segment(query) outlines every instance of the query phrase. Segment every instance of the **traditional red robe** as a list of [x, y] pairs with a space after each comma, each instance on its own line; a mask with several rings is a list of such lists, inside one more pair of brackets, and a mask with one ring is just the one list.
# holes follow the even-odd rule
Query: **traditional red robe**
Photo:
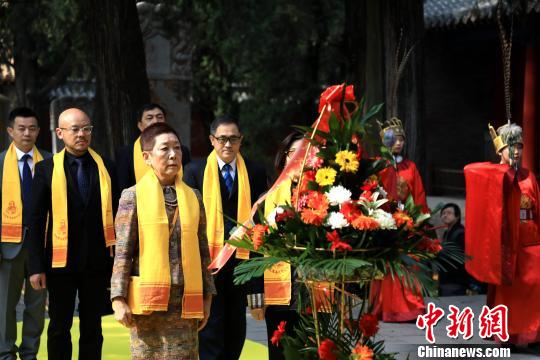
[[[408, 287], [404, 286], [400, 280], [387, 275], [382, 281], [373, 281], [371, 291], [371, 297], [373, 305], [373, 313], [378, 315], [384, 322], [402, 322], [414, 320], [420, 315], [424, 314], [425, 306], [419, 284], [417, 284], [415, 291]], [[414, 162], [408, 159], [405, 159], [398, 164], [396, 168], [390, 167], [383, 170], [380, 174], [383, 186], [388, 193], [388, 198], [394, 200], [405, 202], [411, 194], [416, 205], [422, 205], [422, 211], [426, 213], [429, 212], [427, 205], [425, 193], [422, 181], [420, 175]]]
[[421, 177], [414, 162], [408, 159], [404, 159], [395, 167], [391, 166], [381, 171], [380, 175], [383, 186], [388, 193], [388, 199], [405, 202], [410, 195], [412, 195], [415, 205], [422, 205], [422, 211], [428, 214], [429, 210], [427, 204], [426, 197]]
[[508, 306], [508, 319], [509, 343], [524, 344], [540, 341], [540, 311], [537, 310], [540, 297], [540, 191], [534, 174], [526, 169], [521, 169], [517, 172], [508, 165], [479, 163], [468, 165], [465, 169], [467, 191], [466, 226], [467, 224], [465, 253], [473, 258], [466, 262], [466, 268], [478, 280], [489, 283], [487, 305], [491, 307], [501, 304]]

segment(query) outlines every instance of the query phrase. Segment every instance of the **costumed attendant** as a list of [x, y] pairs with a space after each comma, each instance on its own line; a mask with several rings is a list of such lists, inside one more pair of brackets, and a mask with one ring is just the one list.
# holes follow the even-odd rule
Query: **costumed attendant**
[[480, 163], [469, 164], [465, 167], [466, 187], [466, 216], [465, 253], [472, 258], [466, 262], [466, 270], [478, 280], [489, 283], [487, 305], [492, 308], [498, 305], [505, 305], [508, 309], [508, 339], [502, 339], [496, 335], [495, 340], [501, 342], [507, 341], [511, 344], [518, 345], [529, 344], [527, 350], [540, 355], [540, 312], [535, 310], [540, 294], [540, 190], [533, 172], [520, 166], [523, 149], [522, 130], [518, 125], [508, 123], [495, 131], [493, 127], [489, 127], [495, 148], [500, 157], [500, 164]]
[[[290, 336], [294, 336], [294, 326], [298, 323], [299, 317], [297, 311], [298, 285], [293, 279], [293, 270], [288, 263], [283, 262], [275, 265], [264, 273], [264, 294], [248, 294], [248, 301], [252, 317], [258, 320], [265, 319], [268, 339], [269, 360], [285, 359], [282, 346], [272, 340], [274, 331], [285, 322], [285, 331]], [[297, 184], [299, 173], [292, 174], [289, 178], [281, 182], [279, 186], [267, 193], [264, 202], [258, 205], [262, 208], [265, 218], [272, 222], [277, 215], [276, 208], [280, 205], [292, 205], [291, 198], [292, 190]], [[275, 159], [274, 166], [278, 176], [290, 162], [297, 151], [301, 151], [302, 146], [305, 142], [303, 134], [299, 132], [292, 132], [281, 142]]]
[[[393, 157], [392, 165], [383, 170], [380, 174], [384, 189], [388, 192], [388, 198], [398, 202], [398, 206], [402, 206], [410, 195], [413, 199], [415, 204], [421, 206], [424, 213], [429, 212], [422, 180], [415, 164], [412, 160], [406, 158], [402, 155], [406, 137], [401, 120], [395, 117], [386, 122], [380, 133], [384, 145], [391, 150]], [[373, 306], [373, 312], [381, 317], [382, 321], [389, 322], [404, 322], [416, 320], [417, 316], [424, 313], [425, 306], [420, 288], [414, 289], [406, 286], [398, 279], [389, 274], [381, 281], [375, 281], [372, 286]]]
[[198, 359], [198, 331], [204, 327], [209, 316], [212, 298], [216, 291], [211, 273], [207, 268], [210, 262], [206, 231], [205, 211], [200, 193], [186, 185], [182, 180], [182, 155], [179, 137], [171, 127], [163, 123], [156, 123], [146, 128], [142, 133], [140, 140], [145, 161], [151, 168], [136, 185], [123, 191], [115, 224], [117, 237], [116, 252], [111, 283], [111, 297], [116, 320], [131, 329], [131, 359]]

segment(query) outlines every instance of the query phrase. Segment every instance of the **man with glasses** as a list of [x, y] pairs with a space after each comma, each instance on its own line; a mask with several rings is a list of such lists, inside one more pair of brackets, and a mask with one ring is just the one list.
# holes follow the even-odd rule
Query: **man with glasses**
[[29, 242], [29, 267], [30, 281], [34, 289], [49, 289], [49, 322], [47, 345], [49, 359], [72, 359], [72, 349], [70, 333], [77, 294], [79, 299], [80, 338], [79, 343], [79, 359], [101, 359], [102, 339], [101, 319], [104, 309], [112, 262], [110, 247], [114, 244], [113, 204], [117, 205], [118, 193], [109, 162], [90, 148], [93, 126], [88, 116], [81, 109], [71, 108], [61, 113], [56, 134], [65, 143], [65, 149], [37, 165], [33, 185], [31, 223]]
[[[140, 147], [139, 137], [135, 142], [120, 148], [116, 152], [116, 170], [119, 188], [122, 190], [130, 187], [136, 184], [136, 183], [149, 168], [142, 157], [142, 151]], [[166, 111], [158, 104], [150, 103], [142, 106], [135, 114], [138, 129], [142, 132], [147, 127], [157, 122], [166, 122]], [[190, 160], [190, 154], [189, 149], [183, 145], [181, 146], [182, 154], [182, 165], [185, 166]]]
[[[29, 223], [33, 171], [36, 164], [45, 158], [49, 158], [53, 155], [34, 146], [40, 130], [36, 114], [31, 109], [24, 107], [13, 109], [9, 115], [7, 131], [12, 141], [8, 149], [0, 153], [0, 173], [2, 213], [0, 224], [1, 229], [0, 250], [0, 359], [17, 359], [17, 352], [21, 359], [35, 359], [39, 350], [40, 338], [44, 324], [44, 318], [46, 291], [33, 289], [28, 281], [24, 281], [27, 275], [26, 268], [29, 260], [27, 253], [26, 237]], [[20, 346], [16, 346], [17, 334], [16, 307], [21, 295], [24, 283], [24, 303], [22, 340]]]
[[[207, 159], [187, 164], [184, 174], [184, 181], [190, 186], [202, 192], [207, 222], [207, 234], [211, 258], [215, 258], [223, 247], [224, 241], [228, 239], [231, 231], [236, 225], [232, 218], [241, 223], [250, 219], [250, 211], [253, 204], [267, 188], [267, 179], [265, 170], [241, 156], [240, 149], [243, 138], [237, 122], [229, 116], [223, 116], [214, 120], [210, 127], [210, 141], [214, 149]], [[233, 271], [239, 260], [249, 258], [249, 253], [237, 250], [236, 257], [233, 256], [214, 278], [218, 294], [213, 299], [210, 317], [206, 326], [199, 334], [199, 355], [201, 360], [218, 359], [239, 359], [246, 336], [246, 290], [244, 286], [233, 285]]]

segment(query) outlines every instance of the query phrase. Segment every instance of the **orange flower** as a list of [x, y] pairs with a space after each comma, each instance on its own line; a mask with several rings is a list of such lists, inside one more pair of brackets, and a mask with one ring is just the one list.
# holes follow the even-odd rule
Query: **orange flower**
[[327, 214], [327, 210], [321, 211], [307, 208], [301, 211], [301, 218], [304, 223], [318, 226], [322, 225]]
[[326, 211], [328, 209], [329, 203], [328, 198], [322, 193], [314, 191], [310, 191], [308, 194], [308, 200], [307, 204], [310, 208], [318, 210], [322, 210]]
[[352, 220], [351, 224], [355, 229], [360, 230], [375, 230], [379, 228], [379, 223], [374, 219], [368, 216], [367, 216], [361, 214]]
[[374, 353], [372, 349], [367, 346], [363, 345], [359, 343], [353, 350], [352, 352], [353, 358], [355, 360], [373, 360]]
[[310, 191], [307, 195], [307, 208], [301, 211], [301, 217], [303, 222], [307, 224], [311, 224], [319, 226], [322, 225], [324, 220], [327, 215], [327, 212], [329, 204], [327, 197], [322, 193], [314, 191]]
[[413, 225], [413, 220], [406, 212], [399, 210], [393, 214], [393, 217], [396, 222], [396, 224], [398, 228], [402, 226], [403, 225], [405, 225], [406, 229], [412, 229]]
[[285, 327], [287, 322], [285, 321], [281, 321], [277, 328], [274, 332], [272, 337], [271, 338], [271, 343], [275, 346], [279, 346], [279, 342], [286, 331]]
[[268, 225], [256, 224], [252, 229], [252, 240], [254, 247], [255, 250], [259, 250], [258, 249], [263, 243], [263, 237], [266, 232], [268, 229]]

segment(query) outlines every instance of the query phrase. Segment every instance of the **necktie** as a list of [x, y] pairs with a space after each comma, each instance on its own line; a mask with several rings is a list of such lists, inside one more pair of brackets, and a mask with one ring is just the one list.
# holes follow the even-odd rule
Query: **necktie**
[[89, 183], [87, 171], [86, 166], [86, 158], [76, 158], [75, 160], [78, 166], [77, 171], [77, 179], [78, 189], [81, 196], [86, 203], [89, 190]]
[[233, 185], [233, 179], [230, 173], [230, 172], [232, 169], [232, 168], [229, 164], [225, 164], [222, 169], [224, 172], [223, 176], [225, 181], [225, 184], [228, 190], [229, 194], [231, 194]]
[[31, 201], [32, 179], [32, 172], [28, 163], [28, 160], [32, 157], [28, 154], [24, 154], [20, 160], [23, 160], [22, 183], [22, 191], [23, 207], [26, 208], [30, 206]]

